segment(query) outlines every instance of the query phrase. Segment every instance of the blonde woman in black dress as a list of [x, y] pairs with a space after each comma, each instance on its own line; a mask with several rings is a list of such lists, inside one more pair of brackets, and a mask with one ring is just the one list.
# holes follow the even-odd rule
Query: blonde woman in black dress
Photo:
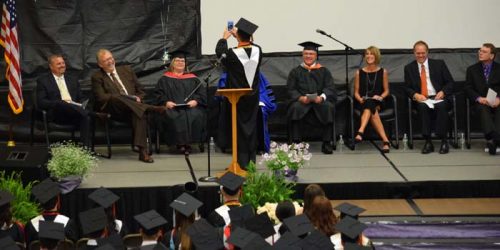
[[387, 71], [379, 66], [380, 60], [381, 59], [380, 50], [374, 46], [370, 46], [365, 51], [364, 58], [365, 66], [357, 71], [355, 75], [354, 88], [354, 97], [356, 101], [356, 105], [361, 111], [361, 118], [360, 125], [355, 138], [356, 142], [361, 142], [363, 139], [364, 132], [369, 121], [382, 140], [383, 144], [382, 149], [384, 153], [388, 153], [390, 149], [390, 144], [379, 115], [379, 111], [383, 105], [385, 99], [389, 94], [389, 84]]

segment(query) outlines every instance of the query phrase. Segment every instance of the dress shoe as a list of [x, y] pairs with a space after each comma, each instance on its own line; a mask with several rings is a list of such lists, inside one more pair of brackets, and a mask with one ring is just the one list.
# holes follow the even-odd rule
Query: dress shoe
[[382, 152], [385, 153], [389, 153], [390, 151], [390, 147], [391, 145], [389, 141], [384, 141], [383, 144]]
[[496, 149], [497, 145], [494, 140], [488, 140], [487, 142], [487, 146], [489, 154], [491, 155], [495, 155], [496, 153]]
[[363, 137], [364, 133], [360, 131], [358, 131], [357, 133], [356, 131], [355, 142], [356, 143], [358, 143], [363, 141]]
[[434, 152], [434, 147], [431, 141], [426, 141], [424, 147], [422, 149], [421, 153], [424, 154], [430, 154], [428, 153]]
[[323, 142], [322, 147], [322, 152], [325, 154], [333, 154], [333, 148], [330, 142]]
[[139, 153], [139, 160], [146, 163], [152, 163], [154, 162], [153, 158], [149, 155], [147, 151], [143, 149], [141, 149]]
[[439, 152], [439, 154], [447, 154], [449, 151], [449, 145], [447, 141], [443, 141], [441, 144]]

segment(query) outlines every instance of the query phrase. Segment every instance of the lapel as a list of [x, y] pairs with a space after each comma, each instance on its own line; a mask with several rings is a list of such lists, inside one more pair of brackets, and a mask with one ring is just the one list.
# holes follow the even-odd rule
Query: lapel
[[420, 78], [419, 67], [420, 67], [419, 63], [415, 60], [411, 67], [411, 72], [413, 76], [415, 86], [416, 86], [420, 93]]
[[429, 58], [428, 61], [429, 75], [431, 83], [434, 87], [436, 90], [436, 92], [438, 92], [436, 88], [436, 82], [435, 75], [436, 71], [435, 68], [435, 64], [433, 60]]
[[[120, 79], [128, 94], [133, 94], [135, 93], [131, 91], [131, 86], [129, 86], [129, 82], [127, 78], [127, 73], [124, 67], [116, 67], [116, 71]], [[110, 79], [111, 83], [111, 84], [115, 84], [111, 81]]]

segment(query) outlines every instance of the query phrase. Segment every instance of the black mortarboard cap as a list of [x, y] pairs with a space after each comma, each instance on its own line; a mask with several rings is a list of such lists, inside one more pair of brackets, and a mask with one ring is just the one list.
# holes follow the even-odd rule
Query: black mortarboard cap
[[135, 216], [134, 215], [134, 219], [139, 223], [142, 228], [146, 230], [150, 230], [164, 225], [167, 223], [167, 220], [156, 211], [154, 210], [150, 210], [146, 212]]
[[245, 180], [245, 178], [228, 171], [227, 173], [222, 176], [218, 179], [218, 183], [224, 187], [232, 191], [235, 191], [239, 189], [243, 184]]
[[191, 215], [197, 209], [201, 206], [203, 205], [203, 203], [187, 193], [183, 193], [183, 194], [170, 203], [170, 207], [178, 211], [187, 217]]
[[14, 198], [12, 194], [9, 192], [2, 190], [0, 190], [0, 207], [6, 205], [6, 204], [11, 202]]
[[296, 216], [285, 219], [283, 222], [291, 233], [292, 233], [296, 236], [301, 236], [305, 234], [314, 230], [314, 226], [312, 225], [310, 221], [305, 214], [301, 214]]
[[319, 250], [328, 249], [334, 249], [334, 245], [331, 241], [329, 237], [322, 233], [317, 230], [313, 230], [310, 234], [305, 237], [300, 243], [304, 249], [309, 249], [313, 250], [315, 249]]
[[341, 218], [342, 218], [346, 215], [350, 216], [354, 218], [357, 218], [359, 214], [367, 210], [365, 209], [352, 204], [345, 202], [341, 204], [340, 204], [334, 208], [336, 210], [340, 212], [341, 212]]
[[187, 230], [187, 234], [190, 236], [191, 240], [197, 249], [205, 249], [209, 250], [216, 249], [220, 249], [224, 247], [222, 238], [220, 237], [218, 232], [216, 228], [211, 225], [207, 220], [202, 218], [203, 219], [196, 220]]
[[82, 231], [84, 235], [99, 231], [104, 229], [107, 223], [107, 218], [103, 207], [98, 207], [96, 208], [90, 209], [80, 213], [79, 216], [80, 222], [82, 227]]
[[254, 249], [261, 249], [264, 247], [269, 246], [269, 245], [260, 235], [256, 233], [240, 227], [237, 228], [231, 232], [230, 237], [226, 241], [244, 250], [249, 249], [247, 250]]
[[169, 52], [169, 56], [171, 60], [174, 58], [186, 58], [189, 53], [189, 52], [182, 50], [174, 50], [176, 51]]
[[362, 223], [357, 220], [352, 218], [353, 217], [346, 216], [338, 222], [335, 226], [336, 230], [341, 232], [343, 234], [352, 239], [356, 239], [367, 227], [364, 223]]
[[240, 18], [238, 22], [234, 26], [238, 28], [238, 32], [243, 32], [249, 35], [251, 35], [257, 30], [258, 26], [244, 18]]
[[0, 239], [0, 249], [5, 250], [18, 250], [20, 249], [19, 246], [17, 246], [15, 242], [10, 236], [3, 237], [5, 238]]
[[285, 232], [275, 243], [273, 246], [273, 249], [279, 249], [286, 250], [290, 249], [292, 250], [299, 249], [303, 249], [300, 247], [301, 239], [290, 232]]
[[65, 237], [64, 224], [51, 221], [40, 221], [39, 224], [39, 238], [50, 239], [59, 240], [63, 240]]
[[254, 216], [254, 212], [253, 208], [249, 204], [238, 207], [232, 207], [229, 211], [229, 216], [231, 220], [231, 224], [239, 226], [243, 225], [245, 221]]
[[266, 211], [263, 213], [259, 214], [252, 217], [246, 220], [244, 224], [246, 229], [247, 229], [260, 235], [261, 237], [266, 238], [270, 236], [275, 234], [274, 226], [269, 217]]
[[322, 46], [322, 45], [319, 44], [311, 41], [305, 41], [307, 42], [303, 42], [297, 45], [304, 47], [303, 48], [303, 50], [313, 50], [317, 52], [318, 52], [318, 48]]
[[346, 242], [342, 245], [344, 245], [344, 250], [367, 250], [374, 249], [370, 246], [362, 246], [356, 243]]
[[109, 190], [105, 188], [101, 187], [90, 194], [88, 197], [90, 199], [99, 205], [104, 208], [107, 208], [120, 199], [120, 197]]
[[97, 239], [97, 243], [99, 247], [100, 246], [110, 245], [115, 249], [124, 249], [124, 244], [122, 239], [120, 235], [118, 234], [113, 234], [107, 237]]
[[61, 191], [57, 183], [53, 182], [50, 178], [47, 178], [32, 188], [32, 193], [37, 200], [42, 204], [44, 204], [61, 193]]

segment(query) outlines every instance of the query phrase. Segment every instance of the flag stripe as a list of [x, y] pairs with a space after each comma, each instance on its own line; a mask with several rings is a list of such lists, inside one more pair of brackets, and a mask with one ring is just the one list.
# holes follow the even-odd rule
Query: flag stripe
[[0, 43], [5, 49], [4, 55], [6, 63], [7, 63], [6, 78], [9, 82], [9, 88], [8, 101], [14, 113], [19, 115], [23, 110], [23, 105], [22, 84], [20, 62], [20, 58], [18, 38], [17, 27], [17, 21], [16, 4], [15, 0], [5, 0], [5, 1], [2, 7], [2, 20], [0, 38]]

